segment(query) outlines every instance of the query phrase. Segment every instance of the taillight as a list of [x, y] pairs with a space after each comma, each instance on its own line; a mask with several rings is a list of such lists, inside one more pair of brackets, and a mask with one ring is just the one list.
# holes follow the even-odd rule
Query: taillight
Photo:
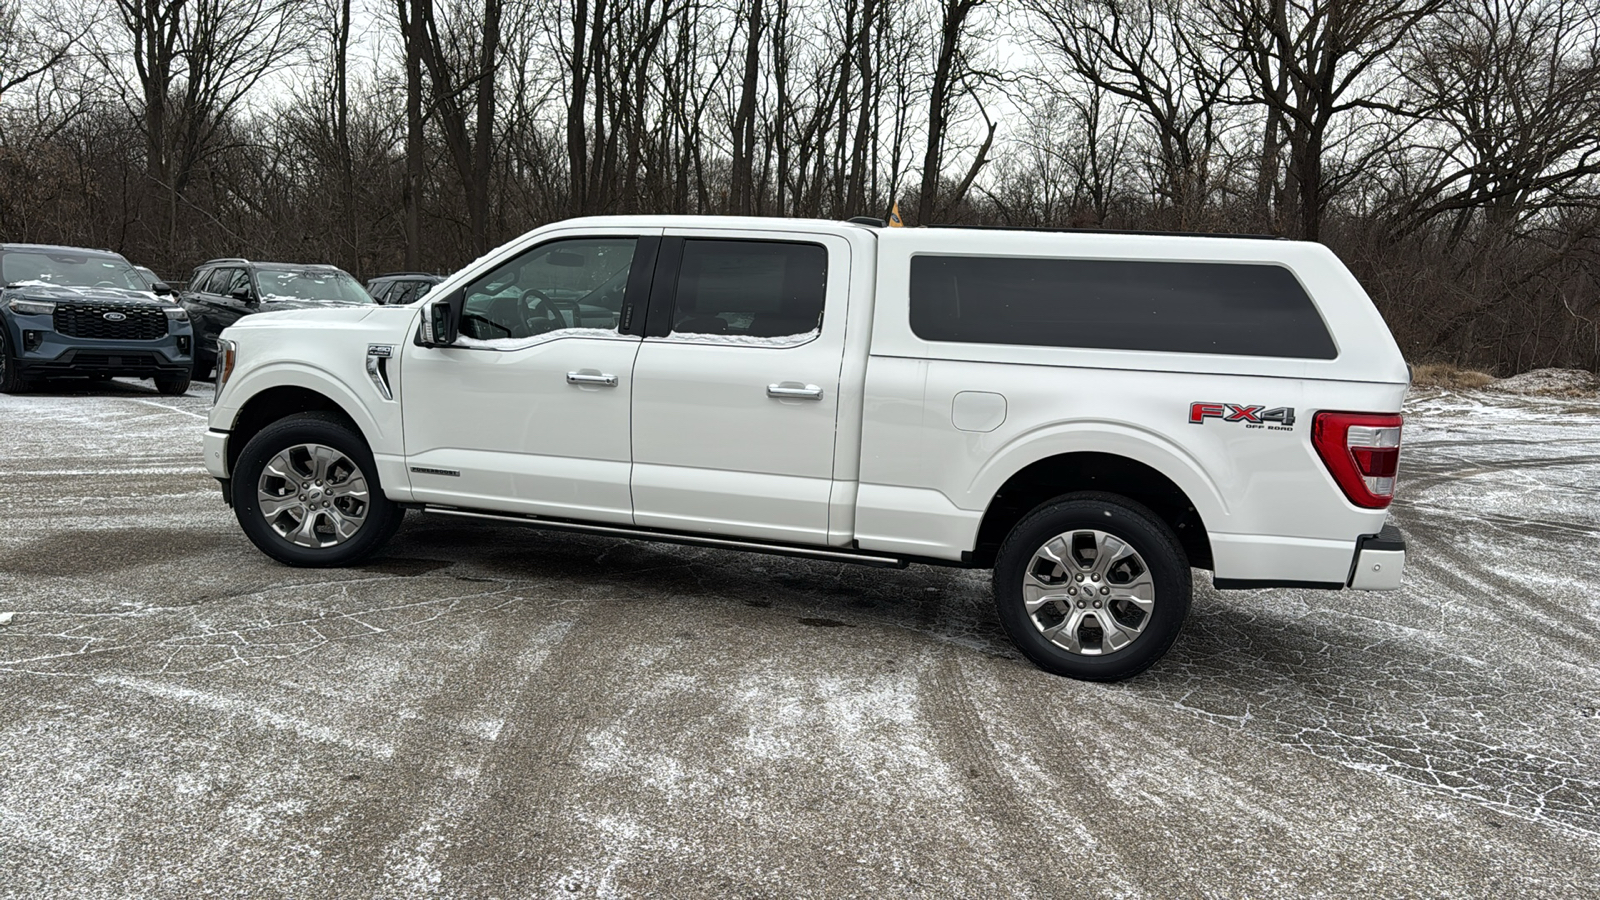
[[1347, 498], [1356, 505], [1368, 508], [1385, 508], [1390, 504], [1394, 493], [1403, 420], [1401, 415], [1336, 412], [1320, 412], [1315, 416], [1311, 430], [1313, 446]]

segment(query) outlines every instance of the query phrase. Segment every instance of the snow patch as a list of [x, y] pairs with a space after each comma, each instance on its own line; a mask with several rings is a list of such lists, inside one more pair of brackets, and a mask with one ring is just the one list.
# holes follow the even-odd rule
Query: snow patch
[[809, 332], [799, 334], [779, 336], [758, 336], [738, 334], [682, 334], [674, 333], [658, 339], [665, 342], [742, 346], [758, 346], [779, 348], [799, 346], [816, 339], [821, 332], [815, 329]]
[[565, 338], [604, 338], [627, 339], [614, 329], [586, 328], [569, 328], [523, 338], [509, 337], [505, 338], [479, 339], [463, 335], [459, 335], [455, 346], [477, 349], [490, 349], [500, 351], [509, 351], [525, 349]]
[[1542, 368], [1497, 380], [1490, 389], [1502, 392], [1527, 395], [1575, 397], [1600, 393], [1600, 378], [1588, 371], [1575, 369]]

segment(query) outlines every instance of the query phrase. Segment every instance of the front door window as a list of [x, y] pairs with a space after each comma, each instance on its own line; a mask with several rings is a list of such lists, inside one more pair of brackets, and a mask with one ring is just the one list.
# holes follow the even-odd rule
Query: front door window
[[632, 238], [565, 239], [537, 246], [465, 287], [460, 331], [469, 347], [472, 341], [520, 340], [556, 332], [580, 329], [616, 332], [637, 241]]

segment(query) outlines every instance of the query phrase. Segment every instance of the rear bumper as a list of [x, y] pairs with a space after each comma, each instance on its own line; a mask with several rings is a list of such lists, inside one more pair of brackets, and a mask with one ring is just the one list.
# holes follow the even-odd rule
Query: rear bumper
[[1347, 583], [1350, 588], [1358, 590], [1394, 590], [1401, 586], [1405, 562], [1406, 545], [1403, 537], [1397, 528], [1391, 524], [1386, 524], [1377, 535], [1366, 535], [1359, 538], [1350, 576]]
[[1214, 560], [1214, 585], [1221, 590], [1274, 588], [1386, 590], [1399, 589], [1404, 567], [1406, 543], [1396, 527], [1384, 524], [1379, 533], [1359, 536], [1353, 544], [1348, 540], [1333, 540], [1220, 534], [1210, 534]]

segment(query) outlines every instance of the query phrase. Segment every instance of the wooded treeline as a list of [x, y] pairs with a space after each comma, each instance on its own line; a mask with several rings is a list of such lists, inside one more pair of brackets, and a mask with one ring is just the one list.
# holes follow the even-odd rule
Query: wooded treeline
[[1600, 369], [1600, 0], [86, 0], [0, 0], [0, 239], [109, 247], [174, 278], [215, 255], [336, 263], [363, 278], [397, 268], [450, 271], [516, 234], [568, 215], [648, 212], [821, 216], [883, 215], [896, 199], [908, 225], [937, 222], [1264, 233], [1324, 241], [1354, 268], [1413, 359], [1489, 367], [1502, 374], [1548, 364]]

